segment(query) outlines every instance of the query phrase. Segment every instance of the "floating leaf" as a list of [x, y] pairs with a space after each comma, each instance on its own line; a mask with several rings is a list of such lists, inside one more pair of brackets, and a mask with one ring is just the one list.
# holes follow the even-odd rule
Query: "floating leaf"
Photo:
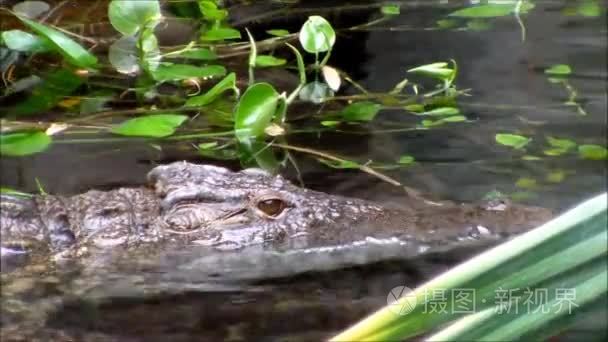
[[525, 177], [521, 177], [516, 181], [515, 185], [520, 188], [532, 190], [538, 188], [538, 185], [536, 180], [532, 178]]
[[399, 5], [385, 5], [381, 7], [381, 12], [382, 14], [392, 16], [401, 14], [400, 13], [400, 9]]
[[341, 115], [346, 121], [370, 121], [374, 118], [381, 108], [381, 105], [373, 102], [367, 101], [361, 101], [352, 103], [342, 110]]
[[271, 35], [279, 37], [281, 37], [289, 35], [291, 33], [287, 30], [283, 29], [274, 29], [270, 30], [267, 30], [266, 32]]
[[226, 77], [216, 84], [203, 95], [196, 96], [189, 98], [185, 104], [186, 107], [199, 107], [204, 106], [212, 102], [220, 96], [224, 92], [228, 90], [232, 90], [238, 94], [238, 88], [236, 88], [236, 73], [229, 73]]
[[201, 40], [206, 41], [215, 41], [233, 39], [241, 39], [241, 33], [237, 30], [232, 28], [222, 27], [219, 28], [214, 28], [209, 30], [205, 32], [201, 35]]
[[325, 121], [321, 121], [320, 124], [327, 127], [333, 127], [338, 125], [339, 123], [340, 125], [340, 121], [330, 120], [323, 120]]
[[90, 68], [97, 66], [97, 58], [86, 50], [80, 45], [68, 37], [63, 33], [52, 28], [28, 19], [23, 17], [19, 17], [20, 20], [39, 35], [48, 39], [49, 44], [53, 46], [54, 50], [60, 53], [74, 65], [79, 67]]
[[51, 137], [40, 131], [33, 131], [29, 132], [22, 132], [7, 134], [0, 134], [0, 155], [5, 156], [24, 156], [40, 152], [46, 150], [51, 143]]
[[466, 8], [458, 10], [449, 14], [449, 16], [457, 17], [474, 18], [484, 18], [499, 17], [509, 15], [515, 8], [513, 4], [488, 4], [486, 5], [479, 5]]
[[405, 165], [413, 163], [415, 160], [416, 159], [412, 156], [408, 155], [404, 155], [400, 157], [398, 161], [399, 164]]
[[326, 99], [333, 96], [334, 94], [330, 87], [326, 83], [314, 81], [307, 84], [300, 90], [299, 94], [299, 98], [304, 101], [308, 101], [317, 104], [322, 103]]
[[235, 129], [238, 140], [245, 140], [251, 137], [260, 137], [264, 132], [264, 130], [270, 123], [277, 110], [279, 101], [279, 95], [272, 85], [265, 83], [258, 83], [249, 87], [241, 97], [235, 109]]
[[437, 116], [447, 116], [460, 114], [460, 110], [458, 108], [452, 107], [441, 107], [420, 113], [418, 113], [418, 115]]
[[282, 58], [278, 58], [270, 55], [257, 55], [255, 61], [256, 66], [261, 67], [265, 67], [280, 66], [285, 64], [286, 60]]
[[26, 32], [19, 30], [10, 30], [4, 31], [1, 35], [2, 39], [6, 45], [9, 49], [18, 51], [27, 52], [44, 52], [52, 50], [54, 47], [45, 40]]
[[546, 138], [549, 144], [553, 147], [565, 150], [569, 150], [573, 148], [577, 145], [574, 141], [567, 139], [562, 139], [554, 138], [549, 136]]
[[548, 182], [555, 183], [560, 183], [564, 180], [566, 176], [566, 172], [565, 172], [562, 170], [556, 170], [558, 171], [549, 172], [551, 173], [547, 174], [546, 179]]
[[578, 150], [580, 156], [585, 159], [596, 160], [604, 160], [608, 159], [608, 150], [604, 147], [599, 145], [589, 144], [584, 145], [579, 145]]
[[179, 127], [184, 121], [188, 119], [189, 116], [172, 114], [156, 114], [154, 115], [142, 116], [128, 120], [117, 126], [112, 129], [111, 132], [117, 134], [127, 136], [159, 137], [165, 137], [174, 133], [177, 127]]
[[167, 65], [161, 65], [151, 73], [156, 81], [165, 81], [180, 80], [192, 78], [206, 78], [225, 75], [226, 71], [225, 67], [218, 65], [212, 65], [201, 67], [184, 64], [171, 64]]
[[583, 16], [590, 17], [598, 17], [601, 15], [602, 9], [598, 2], [586, 1], [582, 3], [577, 7], [577, 13]]
[[545, 73], [551, 75], [561, 76], [565, 76], [570, 75], [572, 71], [569, 65], [563, 64], [556, 64], [545, 70]]
[[159, 1], [137, 0], [114, 0], [109, 3], [108, 14], [109, 18], [112, 25], [115, 29], [124, 35], [128, 36], [144, 30], [144, 28], [153, 29], [159, 22], [162, 18]]
[[330, 23], [321, 16], [310, 16], [307, 21], [303, 25], [299, 34], [299, 40], [305, 50], [310, 53], [316, 53], [328, 51], [333, 47], [336, 37], [335, 32]]
[[83, 80], [72, 72], [65, 69], [60, 69], [45, 76], [45, 79], [33, 89], [31, 94], [26, 100], [21, 102], [11, 109], [11, 114], [19, 116], [19, 115], [40, 114], [56, 106], [62, 100], [76, 90], [82, 84]]
[[547, 155], [548, 156], [559, 156], [564, 154], [567, 153], [567, 150], [559, 148], [551, 148], [553, 149], [549, 149], [543, 150], [543, 154]]
[[527, 145], [532, 139], [520, 135], [510, 134], [502, 133], [504, 134], [498, 133], [500, 134], [496, 134], [495, 139], [497, 143], [517, 149], [521, 149]]
[[543, 159], [537, 156], [531, 155], [525, 155], [521, 158], [524, 160], [529, 161], [536, 161], [541, 160]]

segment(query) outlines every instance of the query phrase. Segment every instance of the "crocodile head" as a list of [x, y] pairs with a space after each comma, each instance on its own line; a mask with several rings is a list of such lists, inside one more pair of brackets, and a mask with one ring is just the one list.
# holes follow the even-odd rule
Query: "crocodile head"
[[371, 217], [383, 214], [383, 210], [380, 206], [366, 201], [335, 196], [298, 187], [292, 184], [280, 176], [274, 176], [260, 169], [246, 169], [236, 173], [221, 167], [206, 165], [197, 165], [184, 162], [180, 162], [157, 167], [149, 173], [148, 180], [161, 200], [161, 229], [167, 234], [181, 235], [194, 243], [221, 245], [228, 247], [289, 240], [298, 237], [323, 235], [325, 228], [347, 221], [351, 223], [364, 216]]

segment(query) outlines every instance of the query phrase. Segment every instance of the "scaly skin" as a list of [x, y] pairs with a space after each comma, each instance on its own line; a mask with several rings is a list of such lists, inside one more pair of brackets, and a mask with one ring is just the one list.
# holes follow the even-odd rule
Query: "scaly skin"
[[122, 188], [105, 192], [93, 190], [86, 193], [70, 197], [54, 196], [35, 196], [31, 198], [2, 197], [0, 218], [3, 264], [26, 256], [31, 259], [48, 257], [75, 258], [83, 261], [103, 250], [133, 251], [139, 248], [165, 250], [186, 245], [203, 245], [223, 249], [238, 249], [246, 246], [257, 245], [285, 250], [346, 245], [369, 238], [382, 239], [395, 239], [431, 245], [444, 245], [455, 244], [464, 239], [494, 237], [498, 234], [508, 235], [526, 230], [551, 218], [551, 211], [541, 208], [502, 204], [494, 207], [445, 203], [434, 205], [422, 203], [415, 207], [388, 208], [368, 201], [331, 195], [297, 187], [280, 176], [273, 176], [259, 169], [249, 169], [237, 172], [214, 166], [177, 162], [155, 168], [147, 175], [151, 188]]

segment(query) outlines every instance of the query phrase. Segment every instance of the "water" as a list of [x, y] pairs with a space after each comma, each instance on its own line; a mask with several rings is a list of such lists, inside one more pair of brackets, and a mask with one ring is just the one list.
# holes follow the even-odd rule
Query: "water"
[[[437, 1], [411, 1], [402, 3], [402, 14], [367, 31], [341, 32], [330, 64], [348, 72], [354, 80], [370, 91], [387, 91], [408, 75], [405, 70], [422, 64], [453, 59], [458, 63], [459, 73], [457, 84], [460, 89], [470, 89], [469, 96], [459, 98], [459, 109], [471, 122], [447, 125], [427, 130], [410, 130], [420, 119], [401, 110], [383, 110], [372, 124], [363, 129], [345, 129], [339, 132], [303, 133], [287, 136], [290, 143], [358, 160], [393, 163], [402, 155], [413, 155], [416, 165], [383, 172], [406, 185], [445, 199], [474, 202], [493, 190], [522, 197], [523, 201], [562, 210], [606, 189], [606, 162], [580, 159], [575, 152], [555, 157], [543, 156], [547, 137], [568, 138], [580, 144], [606, 145], [606, 120], [607, 38], [605, 13], [599, 17], [565, 16], [564, 9], [576, 7], [571, 1], [538, 1], [532, 13], [524, 17], [525, 41], [520, 26], [513, 16], [490, 20], [492, 27], [486, 30], [434, 30], [435, 24], [464, 3]], [[101, 305], [96, 313], [104, 320], [79, 321], [85, 308], [76, 302], [66, 306], [49, 324], [61, 327], [77, 325], [101, 332], [115, 332], [126, 312], [147, 322], [150, 335], [188, 340], [188, 333], [235, 339], [245, 336], [279, 340], [279, 336], [314, 340], [341, 329], [384, 303], [386, 294], [393, 286], [418, 282], [444, 269], [444, 262], [416, 265], [391, 265], [370, 269], [304, 275], [274, 283], [262, 282], [232, 289], [222, 286], [216, 290], [171, 296], [146, 302], [143, 309], [137, 299], [118, 300]], [[59, 140], [46, 152], [28, 157], [0, 159], [2, 185], [35, 193], [38, 180], [49, 193], [77, 193], [90, 189], [143, 184], [147, 171], [156, 164], [182, 159], [239, 168], [237, 161], [219, 161], [202, 157], [187, 143], [163, 142], [161, 150], [143, 142], [69, 143]], [[295, 154], [305, 186], [320, 190], [384, 202], [399, 201], [403, 191], [370, 175], [351, 170], [335, 170], [320, 164], [311, 156]], [[550, 83], [544, 70], [555, 64], [569, 64], [573, 71], [568, 83], [578, 94], [577, 101], [587, 115], [580, 115], [575, 107], [564, 105], [569, 93], [562, 85]], [[494, 143], [495, 133], [523, 134], [534, 139], [527, 153], [542, 157], [539, 161], [522, 161], [522, 153]], [[249, 24], [261, 32], [265, 28], [287, 27], [297, 31], [302, 18], [274, 16], [272, 24], [258, 23]], [[358, 23], [368, 15], [364, 8], [343, 12], [334, 19], [342, 27]], [[171, 325], [176, 331], [162, 331], [166, 317], [181, 317], [183, 324]], [[515, 184], [522, 178], [534, 178], [538, 185], [532, 190]], [[291, 179], [297, 179], [296, 170], [289, 168], [280, 171]], [[135, 338], [142, 327], [126, 328], [126, 335]], [[550, 181], [550, 175], [558, 172], [565, 174], [564, 180]], [[305, 121], [294, 124], [294, 128], [307, 125]], [[246, 22], [246, 16], [234, 20]], [[351, 86], [344, 93], [354, 93]], [[274, 2], [272, 8], [281, 8]]]

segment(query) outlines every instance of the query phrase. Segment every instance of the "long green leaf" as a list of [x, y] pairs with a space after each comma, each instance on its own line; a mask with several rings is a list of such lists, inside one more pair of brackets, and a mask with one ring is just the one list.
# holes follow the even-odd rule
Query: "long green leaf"
[[[598, 259], [605, 263], [605, 258], [607, 251], [606, 237], [607, 211], [607, 196], [604, 192], [536, 229], [483, 253], [443, 274], [418, 288], [399, 301], [400, 305], [413, 305], [414, 309], [405, 316], [396, 315], [393, 308], [384, 308], [334, 338], [333, 341], [354, 341], [401, 340], [422, 333], [465, 315], [455, 310], [453, 300], [456, 289], [471, 289], [475, 291], [475, 313], [478, 319], [490, 322], [491, 316], [489, 311], [495, 309], [494, 297], [497, 289], [554, 288], [558, 285], [574, 288], [593, 289], [594, 296], [605, 295], [607, 290], [605, 283], [599, 282], [597, 278], [590, 279], [588, 270], [593, 268]], [[447, 312], [424, 312], [430, 301], [428, 294], [434, 291], [446, 291]], [[475, 329], [480, 335], [498, 337], [519, 334], [523, 335], [531, 332], [493, 329], [483, 328]], [[556, 316], [535, 325], [533, 316], [529, 322], [521, 323], [520, 327], [537, 330], [555, 320]], [[473, 324], [473, 318], [468, 316], [459, 324]], [[494, 327], [501, 327], [505, 322], [491, 321]], [[470, 331], [456, 328], [452, 331]]]

